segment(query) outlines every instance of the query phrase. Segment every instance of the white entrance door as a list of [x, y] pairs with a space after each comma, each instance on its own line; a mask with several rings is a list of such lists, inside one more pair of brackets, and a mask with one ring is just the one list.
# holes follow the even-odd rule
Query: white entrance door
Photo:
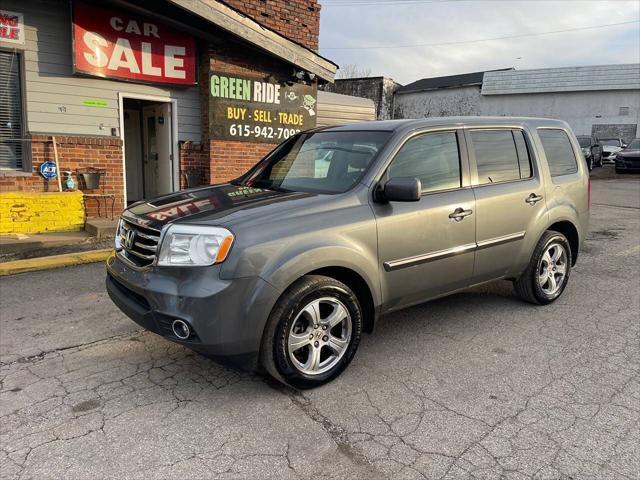
[[145, 198], [151, 198], [168, 193], [173, 192], [173, 151], [171, 116], [171, 104], [167, 102], [160, 104], [143, 107], [144, 174], [144, 182]]
[[159, 159], [158, 168], [158, 195], [166, 194], [174, 191], [173, 173], [173, 161], [174, 157], [173, 150], [173, 132], [171, 103], [167, 102], [156, 106], [156, 113], [157, 149]]

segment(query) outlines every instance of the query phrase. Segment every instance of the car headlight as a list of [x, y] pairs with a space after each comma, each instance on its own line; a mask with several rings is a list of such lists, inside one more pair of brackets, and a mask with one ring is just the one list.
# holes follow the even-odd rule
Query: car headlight
[[220, 227], [197, 226], [176, 224], [169, 226], [163, 238], [158, 259], [158, 266], [206, 266], [223, 262], [227, 257], [234, 240], [233, 234], [227, 229]]

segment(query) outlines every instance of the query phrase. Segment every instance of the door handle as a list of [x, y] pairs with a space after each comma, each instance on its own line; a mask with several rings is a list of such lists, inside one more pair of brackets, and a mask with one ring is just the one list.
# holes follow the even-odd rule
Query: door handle
[[456, 222], [460, 222], [461, 221], [466, 217], [473, 214], [473, 210], [465, 210], [462, 208], [457, 208], [455, 211], [450, 214], [449, 213], [449, 218], [456, 221]]
[[528, 204], [532, 206], [536, 204], [538, 202], [542, 200], [543, 200], [543, 196], [537, 195], [535, 193], [531, 193], [525, 200]]

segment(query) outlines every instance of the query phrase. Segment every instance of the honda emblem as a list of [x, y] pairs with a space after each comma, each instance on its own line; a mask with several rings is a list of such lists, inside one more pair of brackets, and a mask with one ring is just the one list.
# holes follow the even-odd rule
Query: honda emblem
[[135, 240], [136, 236], [136, 232], [133, 230], [128, 230], [126, 233], [125, 239], [124, 241], [124, 245], [127, 249], [131, 249], [133, 247]]

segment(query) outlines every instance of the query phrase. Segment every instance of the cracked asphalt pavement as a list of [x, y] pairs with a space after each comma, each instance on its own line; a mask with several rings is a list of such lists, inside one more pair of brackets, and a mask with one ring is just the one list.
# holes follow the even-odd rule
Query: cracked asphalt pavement
[[139, 328], [112, 305], [104, 290], [104, 267], [99, 264], [7, 277], [0, 280], [0, 478], [7, 479], [335, 478], [452, 479], [640, 479], [640, 178], [594, 181], [591, 231], [564, 296], [550, 307], [536, 307], [518, 301], [507, 282], [500, 282], [383, 317], [373, 335], [366, 335], [350, 368], [335, 382], [313, 391], [295, 392], [259, 375], [235, 372]]

